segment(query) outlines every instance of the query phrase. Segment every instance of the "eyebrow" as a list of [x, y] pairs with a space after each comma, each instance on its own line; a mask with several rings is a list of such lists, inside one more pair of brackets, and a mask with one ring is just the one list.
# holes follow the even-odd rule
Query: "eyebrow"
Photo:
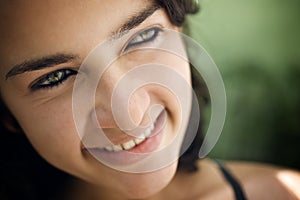
[[112, 33], [111, 38], [115, 39], [120, 37], [125, 33], [138, 26], [139, 25], [155, 12], [157, 10], [162, 7], [160, 5], [156, 3], [153, 3], [149, 5], [144, 10], [140, 11], [134, 15], [129, 18], [118, 30], [118, 31]]
[[[47, 68], [57, 65], [71, 62], [79, 58], [79, 55], [68, 54], [64, 54], [60, 53], [61, 54], [57, 54], [43, 57], [37, 59], [33, 59], [27, 60], [23, 62], [12, 67], [12, 68], [6, 75], [6, 80], [11, 77], [27, 72], [44, 69]], [[153, 2], [152, 3], [142, 10], [137, 12], [122, 24], [119, 29], [111, 34], [110, 38], [115, 39], [121, 37], [123, 34], [139, 25], [155, 12], [157, 10], [162, 7], [158, 4]]]
[[56, 54], [54, 55], [48, 56], [37, 59], [28, 60], [23, 62], [20, 64], [14, 66], [6, 75], [6, 79], [7, 79], [13, 76], [27, 72], [37, 70], [39, 70], [57, 65], [70, 62], [73, 61], [79, 57], [77, 55], [65, 54]]

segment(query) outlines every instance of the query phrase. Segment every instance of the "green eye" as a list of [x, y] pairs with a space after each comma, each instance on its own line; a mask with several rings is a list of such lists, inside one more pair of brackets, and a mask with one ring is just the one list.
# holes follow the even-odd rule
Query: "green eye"
[[132, 39], [130, 41], [127, 45], [125, 49], [124, 49], [125, 51], [131, 48], [139, 46], [147, 43], [150, 42], [154, 41], [157, 37], [160, 31], [162, 31], [163, 30], [157, 27], [154, 27], [149, 29], [142, 31], [144, 32], [139, 33]]
[[53, 73], [48, 76], [46, 80], [41, 84], [43, 85], [47, 85], [55, 83], [60, 81], [64, 76], [64, 72], [60, 71], [57, 71]]
[[55, 71], [48, 74], [40, 78], [32, 84], [31, 83], [30, 89], [34, 91], [35, 90], [47, 88], [51, 88], [55, 86], [57, 86], [62, 83], [66, 80], [71, 76], [77, 74], [77, 72], [73, 70], [69, 69], [62, 69]]

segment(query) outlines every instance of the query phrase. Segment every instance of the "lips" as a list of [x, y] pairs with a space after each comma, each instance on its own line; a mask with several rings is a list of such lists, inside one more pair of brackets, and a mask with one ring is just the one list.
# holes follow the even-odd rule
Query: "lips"
[[[137, 159], [137, 155], [141, 158], [145, 156], [145, 154], [150, 153], [158, 149], [162, 139], [167, 115], [165, 109], [159, 113], [159, 114], [154, 122], [136, 138], [127, 141], [119, 144], [113, 145], [108, 146], [103, 148], [87, 148], [83, 149], [87, 151], [97, 158], [104, 159], [108, 159], [113, 162], [120, 163], [127, 163]], [[131, 158], [133, 154], [129, 153], [135, 153], [135, 159]]]
[[136, 138], [133, 139], [125, 142], [121, 144], [108, 146], [104, 148], [106, 150], [110, 152], [115, 152], [124, 150], [128, 150], [132, 149], [136, 146], [140, 144], [146, 140], [151, 134], [154, 129], [156, 121], [150, 125], [147, 129]]

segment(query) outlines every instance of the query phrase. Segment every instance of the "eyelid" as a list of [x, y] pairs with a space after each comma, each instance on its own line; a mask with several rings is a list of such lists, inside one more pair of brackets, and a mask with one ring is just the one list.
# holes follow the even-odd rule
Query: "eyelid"
[[[48, 89], [57, 86], [65, 81], [71, 76], [75, 75], [79, 72], [77, 70], [70, 68], [62, 68], [60, 69], [54, 70], [50, 72], [43, 75], [36, 79], [28, 86], [29, 90], [34, 91], [41, 89]], [[38, 84], [44, 79], [45, 79], [52, 74], [56, 72], [63, 71], [63, 70], [67, 70], [72, 71], [66, 77], [61, 80], [57, 81], [58, 84], [54, 84], [51, 86], [52, 85], [44, 86], [40, 86], [36, 85]]]
[[[131, 48], [127, 48], [130, 43], [133, 39], [137, 37], [143, 33], [147, 31], [153, 30], [157, 31], [156, 32], [154, 36], [154, 40], [158, 36], [160, 32], [163, 32], [163, 27], [159, 25], [155, 25], [150, 27], [144, 28], [131, 36], [128, 40], [124, 46], [121, 51], [122, 54], [127, 52]], [[141, 46], [144, 43], [151, 42], [151, 39], [150, 41], [140, 42]], [[139, 46], [139, 44], [135, 45], [138, 46]]]

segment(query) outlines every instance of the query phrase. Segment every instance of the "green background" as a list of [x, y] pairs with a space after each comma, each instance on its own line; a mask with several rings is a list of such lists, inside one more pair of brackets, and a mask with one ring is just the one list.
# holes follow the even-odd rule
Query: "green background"
[[300, 0], [287, 0], [283, 1], [275, 0], [225, 0], [200, 0], [201, 10], [197, 15], [187, 17], [191, 36], [199, 42], [209, 53], [216, 63], [222, 75], [225, 84], [227, 96], [227, 115], [225, 125], [221, 136], [210, 156], [223, 159], [233, 159], [259, 161], [292, 167], [300, 169]]

